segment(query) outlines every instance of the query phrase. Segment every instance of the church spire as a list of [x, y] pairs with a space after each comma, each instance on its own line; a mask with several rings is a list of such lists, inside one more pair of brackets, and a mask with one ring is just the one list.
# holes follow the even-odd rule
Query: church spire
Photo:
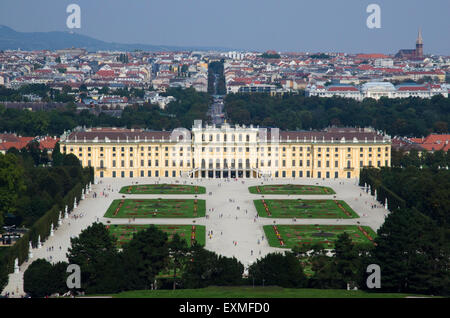
[[416, 44], [423, 44], [422, 33], [421, 28], [419, 28], [417, 42], [416, 40]]

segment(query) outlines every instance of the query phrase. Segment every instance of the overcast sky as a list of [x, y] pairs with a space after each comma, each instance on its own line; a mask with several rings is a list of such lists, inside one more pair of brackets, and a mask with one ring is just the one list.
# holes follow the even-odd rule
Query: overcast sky
[[[385, 53], [395, 53], [402, 48], [414, 48], [419, 26], [423, 29], [424, 53], [450, 55], [450, 0], [260, 0], [43, 0], [0, 0], [0, 23], [19, 31], [69, 31], [66, 25], [66, 5], [74, 3], [81, 7], [81, 27], [76, 32], [109, 42], [188, 46], [214, 46], [263, 51], [267, 50], [312, 52], [327, 51], [356, 53], [360, 52]], [[365, 21], [369, 15], [365, 10], [370, 3], [375, 3], [381, 6], [381, 29], [368, 29]]]

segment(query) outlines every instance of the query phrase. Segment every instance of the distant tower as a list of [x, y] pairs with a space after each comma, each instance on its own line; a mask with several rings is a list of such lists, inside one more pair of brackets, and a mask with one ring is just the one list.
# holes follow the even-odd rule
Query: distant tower
[[421, 29], [419, 29], [418, 36], [418, 37], [416, 41], [416, 57], [421, 58], [423, 58], [423, 42]]

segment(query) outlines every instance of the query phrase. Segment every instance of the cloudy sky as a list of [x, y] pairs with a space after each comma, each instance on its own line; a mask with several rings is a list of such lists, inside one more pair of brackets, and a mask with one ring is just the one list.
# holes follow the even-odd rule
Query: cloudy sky
[[[450, 55], [450, 0], [295, 0], [114, 0], [0, 0], [0, 23], [19, 31], [70, 31], [66, 25], [67, 16], [66, 7], [73, 2], [81, 7], [81, 28], [74, 31], [98, 39], [111, 42], [187, 46], [212, 46], [263, 51], [267, 50], [317, 52], [321, 51], [350, 52], [395, 53], [401, 48], [414, 48], [418, 29], [422, 27], [425, 53]], [[370, 29], [365, 25], [369, 14], [365, 10], [370, 3], [377, 3], [381, 9], [381, 29]]]

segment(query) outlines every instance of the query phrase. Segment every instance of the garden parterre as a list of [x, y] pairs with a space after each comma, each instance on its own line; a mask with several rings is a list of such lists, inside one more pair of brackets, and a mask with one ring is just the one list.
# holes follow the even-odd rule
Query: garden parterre
[[332, 219], [347, 218], [357, 218], [359, 217], [348, 204], [341, 200], [310, 200], [298, 199], [294, 200], [280, 199], [264, 199], [260, 200], [253, 200], [258, 213], [258, 215], [262, 217], [283, 218], [328, 218]]
[[177, 218], [190, 218], [205, 217], [205, 200], [195, 199], [159, 199], [122, 199], [114, 200], [109, 207], [104, 216], [108, 218]]
[[206, 193], [206, 189], [202, 186], [192, 185], [170, 184], [162, 183], [164, 184], [151, 184], [133, 185], [129, 185], [121, 188], [120, 193], [127, 194], [202, 194]]
[[288, 184], [278, 184], [276, 185], [267, 185], [255, 186], [249, 187], [249, 192], [253, 194], [276, 194], [309, 195], [320, 195], [335, 194], [335, 192], [332, 188], [323, 186], [306, 185]]
[[269, 245], [273, 247], [290, 248], [297, 246], [311, 246], [315, 244], [322, 244], [323, 247], [331, 249], [334, 248], [334, 243], [338, 235], [344, 232], [349, 234], [354, 244], [374, 244], [373, 240], [375, 239], [376, 234], [370, 227], [354, 225], [305, 225], [270, 225], [264, 226], [264, 231], [268, 239]]
[[[192, 245], [195, 240], [199, 245], [205, 246], [205, 226], [199, 225], [179, 225], [161, 224], [157, 224], [156, 227], [157, 228], [168, 234], [169, 241], [173, 239], [173, 235], [177, 234], [183, 239], [187, 242], [188, 246], [192, 246]], [[107, 228], [113, 237], [117, 238], [117, 243], [118, 247], [121, 247], [132, 239], [134, 234], [140, 231], [147, 229], [151, 225], [149, 224], [132, 225], [128, 224], [115, 224], [111, 225], [108, 225]]]

